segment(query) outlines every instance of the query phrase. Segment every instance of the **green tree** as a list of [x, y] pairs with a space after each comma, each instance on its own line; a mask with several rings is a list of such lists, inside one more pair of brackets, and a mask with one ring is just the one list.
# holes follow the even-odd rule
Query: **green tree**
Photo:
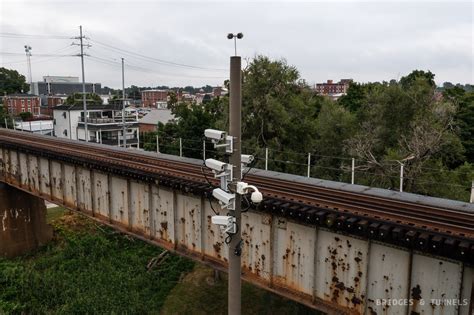
[[426, 71], [420, 70], [415, 70], [406, 76], [405, 76], [400, 79], [400, 83], [403, 88], [408, 88], [412, 85], [413, 85], [414, 81], [418, 79], [422, 79], [426, 81], [430, 86], [435, 87], [435, 83], [434, 79], [435, 75], [430, 71], [424, 72]]
[[7, 123], [7, 127], [10, 128], [13, 128], [13, 124], [12, 119], [3, 105], [0, 104], [0, 126], [2, 127], [6, 127], [5, 125], [5, 121]]
[[26, 82], [25, 76], [22, 75], [15, 70], [2, 67], [0, 69], [0, 93], [1, 95], [17, 93], [21, 93], [21, 92], [25, 93], [29, 91], [29, 86]]
[[474, 92], [467, 92], [462, 88], [455, 86], [443, 92], [443, 95], [446, 99], [457, 107], [457, 112], [454, 118], [454, 125], [463, 145], [465, 149], [465, 155], [468, 162], [474, 163]]
[[33, 118], [33, 114], [30, 112], [23, 112], [18, 115], [21, 117], [22, 121], [28, 121], [32, 119]]
[[[81, 93], [75, 93], [69, 96], [68, 96], [65, 102], [66, 105], [82, 105], [83, 103], [83, 94]], [[103, 100], [102, 99], [98, 94], [94, 93], [86, 93], [86, 101], [87, 105], [99, 105], [103, 104]]]

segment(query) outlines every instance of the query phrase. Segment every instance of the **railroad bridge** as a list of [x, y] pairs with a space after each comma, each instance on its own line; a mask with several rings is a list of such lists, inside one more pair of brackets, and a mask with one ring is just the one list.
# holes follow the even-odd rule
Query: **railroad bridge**
[[[466, 203], [303, 177], [262, 170], [252, 170], [246, 177], [246, 181], [259, 187], [264, 195], [264, 202], [242, 214], [242, 250], [243, 279], [274, 292], [330, 314], [473, 314], [474, 248], [474, 205]], [[51, 233], [44, 221], [44, 199], [78, 211], [96, 220], [159, 246], [225, 271], [229, 250], [218, 227], [211, 224], [211, 217], [219, 206], [209, 199], [212, 190], [202, 173], [202, 161], [23, 133], [2, 129], [0, 134], [0, 219], [3, 225], [0, 234], [0, 255], [11, 255], [46, 241]]]

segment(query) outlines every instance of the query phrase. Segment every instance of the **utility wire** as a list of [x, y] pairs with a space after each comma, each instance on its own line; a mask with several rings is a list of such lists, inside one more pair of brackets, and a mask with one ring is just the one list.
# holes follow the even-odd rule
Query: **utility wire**
[[193, 69], [205, 70], [222, 71], [228, 71], [228, 69], [216, 68], [205, 67], [199, 66], [180, 63], [175, 62], [156, 58], [148, 56], [128, 50], [120, 48], [92, 39], [90, 41], [114, 51], [124, 53], [144, 59], [150, 62], [154, 62], [163, 65], [171, 66], [188, 68]]

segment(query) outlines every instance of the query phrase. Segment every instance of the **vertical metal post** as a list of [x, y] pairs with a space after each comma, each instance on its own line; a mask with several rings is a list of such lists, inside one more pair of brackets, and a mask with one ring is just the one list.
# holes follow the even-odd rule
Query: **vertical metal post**
[[159, 148], [159, 137], [160, 136], [156, 135], [156, 147], [157, 153], [160, 153]]
[[399, 191], [402, 192], [403, 192], [403, 180], [404, 164], [402, 163], [400, 163], [400, 186]]
[[16, 122], [12, 117], [13, 128], [16, 132]]
[[43, 135], [42, 125], [42, 121], [40, 119], [39, 123], [40, 127], [40, 134]]
[[82, 87], [83, 101], [84, 121], [85, 137], [85, 141], [88, 142], [88, 132], [87, 111], [86, 96], [85, 79], [84, 62], [83, 41], [82, 26], [79, 26], [80, 30], [80, 42], [81, 52], [80, 56], [81, 56], [82, 76]]
[[308, 160], [307, 171], [307, 175], [308, 179], [310, 177], [311, 161], [311, 153], [308, 153]]
[[180, 151], [179, 156], [182, 157], [182, 138], [179, 138], [179, 153]]
[[123, 138], [123, 142], [125, 149], [127, 144], [126, 134], [125, 117], [125, 97], [124, 78], [124, 58], [121, 58], [122, 64], [122, 121], [123, 126], [122, 128]]
[[206, 159], [206, 143], [204, 139], [203, 141], [203, 161], [207, 160]]
[[474, 179], [472, 182], [471, 188], [470, 203], [474, 203]]
[[[241, 180], [241, 56], [234, 56], [230, 58], [230, 96], [229, 123], [229, 135], [233, 137], [233, 142], [234, 149], [229, 160], [234, 169], [233, 174], [234, 178], [232, 183], [235, 190], [236, 182]], [[235, 194], [235, 210], [230, 213], [235, 217], [237, 226], [237, 233], [233, 235], [229, 247], [229, 269], [228, 292], [228, 315], [241, 315], [241, 259], [240, 255], [241, 243], [241, 195]]]
[[354, 184], [355, 182], [355, 158], [352, 158], [351, 174], [351, 184]]
[[8, 129], [9, 129], [8, 126], [8, 122], [7, 118], [4, 119], [5, 123], [5, 128]]
[[265, 150], [265, 170], [268, 170], [268, 147], [266, 147]]

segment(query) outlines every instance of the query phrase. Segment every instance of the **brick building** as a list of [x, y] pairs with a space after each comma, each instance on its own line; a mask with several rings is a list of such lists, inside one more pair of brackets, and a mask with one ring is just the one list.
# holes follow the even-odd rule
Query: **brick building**
[[9, 114], [16, 116], [23, 112], [30, 112], [34, 115], [40, 115], [40, 110], [41, 102], [40, 97], [36, 95], [26, 94], [13, 94], [5, 96], [3, 99], [4, 101], [4, 107], [7, 108]]
[[143, 90], [145, 91], [141, 91], [142, 99], [142, 107], [158, 108], [162, 108], [164, 103], [166, 103], [168, 99], [168, 90]]
[[53, 117], [53, 111], [54, 107], [64, 104], [65, 100], [66, 100], [66, 96], [52, 95], [48, 96], [46, 96], [42, 97], [42, 103], [41, 110], [40, 110], [42, 115]]
[[338, 83], [334, 83], [333, 80], [327, 80], [327, 83], [317, 83], [315, 89], [318, 94], [325, 95], [346, 94], [349, 86], [352, 81], [352, 79], [341, 79]]

